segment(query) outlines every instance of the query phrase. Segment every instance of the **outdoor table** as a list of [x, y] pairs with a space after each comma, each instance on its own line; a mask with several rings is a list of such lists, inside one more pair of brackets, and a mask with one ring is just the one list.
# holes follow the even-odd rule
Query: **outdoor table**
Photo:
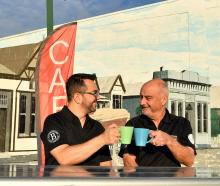
[[84, 166], [45, 166], [31, 165], [12, 164], [8, 165], [0, 165], [0, 184], [12, 186], [12, 185], [33, 186], [92, 186], [109, 186], [113, 185], [122, 186], [140, 186], [149, 185], [160, 186], [173, 185], [177, 186], [190, 185], [208, 186], [213, 185], [220, 185], [220, 168], [216, 167], [182, 167], [178, 168], [174, 167], [140, 167], [136, 168], [112, 167]]

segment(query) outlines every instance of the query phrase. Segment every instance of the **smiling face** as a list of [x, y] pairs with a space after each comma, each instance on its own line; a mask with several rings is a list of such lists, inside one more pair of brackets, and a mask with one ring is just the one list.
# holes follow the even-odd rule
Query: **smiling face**
[[168, 98], [168, 95], [167, 90], [165, 84], [162, 80], [156, 79], [148, 82], [143, 85], [140, 92], [140, 105], [142, 109], [142, 113], [152, 119], [155, 119], [160, 113], [164, 112], [166, 103]]
[[96, 111], [97, 104], [97, 100], [99, 99], [98, 89], [94, 81], [92, 80], [86, 79], [84, 80], [86, 87], [85, 91], [83, 91], [81, 92], [82, 98], [81, 106], [86, 110], [86, 113], [91, 113]]

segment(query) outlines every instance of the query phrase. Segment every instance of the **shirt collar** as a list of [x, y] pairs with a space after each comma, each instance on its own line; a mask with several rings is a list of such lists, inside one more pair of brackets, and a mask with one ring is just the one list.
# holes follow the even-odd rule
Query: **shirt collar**
[[[67, 106], [64, 106], [61, 111], [61, 112], [65, 118], [66, 120], [71, 121], [77, 121], [75, 120], [79, 121], [79, 119], [75, 114], [71, 112]], [[89, 115], [86, 115], [86, 122], [90, 119]]]
[[[172, 119], [171, 115], [167, 109], [166, 108], [165, 114], [161, 121], [160, 122], [159, 126], [157, 127], [160, 128], [164, 125], [170, 124]], [[155, 125], [151, 119], [147, 116], [143, 114], [140, 116], [142, 119], [145, 119], [149, 121], [149, 123], [153, 123], [151, 124]]]
[[160, 121], [163, 123], [170, 123], [171, 121], [171, 116], [168, 110], [166, 108], [165, 114], [162, 120]]

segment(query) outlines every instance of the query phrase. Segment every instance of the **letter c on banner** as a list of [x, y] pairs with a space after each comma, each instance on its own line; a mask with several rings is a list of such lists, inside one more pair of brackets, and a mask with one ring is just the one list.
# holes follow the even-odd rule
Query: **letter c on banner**
[[53, 51], [54, 47], [59, 44], [61, 44], [65, 46], [67, 49], [69, 47], [68, 43], [64, 42], [66, 41], [60, 40], [58, 41], [57, 41], [51, 46], [49, 50], [49, 54], [50, 58], [54, 64], [59, 65], [61, 65], [65, 63], [66, 61], [67, 63], [68, 57], [67, 55], [64, 60], [58, 61], [54, 58]]

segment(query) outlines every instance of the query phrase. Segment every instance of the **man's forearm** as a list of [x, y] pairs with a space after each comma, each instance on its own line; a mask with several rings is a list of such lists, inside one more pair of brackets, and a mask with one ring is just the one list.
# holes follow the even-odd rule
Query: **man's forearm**
[[51, 153], [57, 160], [61, 165], [72, 165], [80, 163], [84, 161], [97, 151], [102, 147], [105, 145], [105, 144], [102, 138], [102, 135], [100, 135], [84, 143], [76, 145], [70, 145], [72, 146], [66, 145], [62, 145], [62, 147], [58, 147], [52, 150]]
[[100, 162], [100, 166], [112, 166], [112, 161], [103, 161], [105, 162]]
[[193, 149], [190, 147], [181, 145], [176, 139], [171, 137], [170, 141], [167, 144], [167, 145], [169, 149], [177, 160], [182, 164], [186, 165], [187, 166], [191, 166], [193, 165], [195, 156], [194, 153]]

